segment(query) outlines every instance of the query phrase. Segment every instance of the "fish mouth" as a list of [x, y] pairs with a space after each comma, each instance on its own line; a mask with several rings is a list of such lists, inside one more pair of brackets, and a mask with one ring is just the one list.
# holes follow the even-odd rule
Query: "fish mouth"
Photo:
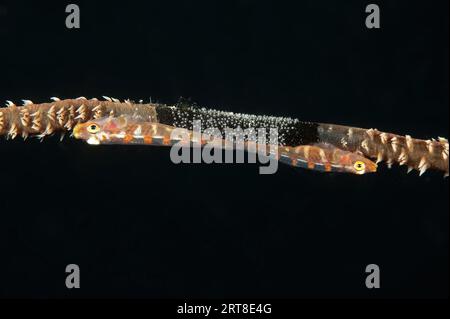
[[73, 136], [77, 139], [81, 139], [82, 137], [81, 131], [81, 127], [80, 125], [76, 125], [73, 130]]
[[372, 162], [367, 162], [366, 165], [366, 169], [362, 172], [365, 173], [373, 173], [377, 172], [378, 165]]
[[378, 166], [377, 164], [372, 162], [370, 166], [371, 166], [371, 168], [370, 172], [375, 173], [377, 170]]

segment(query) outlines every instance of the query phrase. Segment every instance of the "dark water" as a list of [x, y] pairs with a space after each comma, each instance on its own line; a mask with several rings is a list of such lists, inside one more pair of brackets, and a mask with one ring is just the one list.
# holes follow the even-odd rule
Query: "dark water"
[[[280, 166], [276, 175], [259, 175], [256, 164], [213, 165], [199, 164], [173, 165], [167, 149], [138, 147], [91, 147], [69, 138], [60, 143], [56, 137], [43, 141], [0, 141], [0, 297], [58, 297], [63, 296], [144, 297], [448, 297], [449, 182], [433, 171], [419, 178], [416, 172], [406, 175], [405, 168], [381, 169], [376, 175], [355, 176], [320, 173]], [[295, 4], [249, 0], [245, 1], [159, 1], [112, 3], [77, 2], [81, 10], [81, 29], [65, 29], [65, 4], [45, 4], [41, 1], [1, 1], [0, 6], [0, 100], [30, 99], [40, 103], [55, 95], [62, 98], [111, 96], [174, 103], [179, 96], [190, 97], [201, 105], [237, 112], [289, 116], [307, 120], [366, 127], [424, 138], [449, 135], [448, 1], [377, 1], [381, 9], [381, 30], [368, 30], [365, 26], [365, 1], [302, 1]], [[65, 286], [65, 266], [73, 262], [81, 267], [81, 290], [68, 290]], [[381, 289], [368, 290], [365, 285], [365, 266], [374, 263], [381, 269]]]

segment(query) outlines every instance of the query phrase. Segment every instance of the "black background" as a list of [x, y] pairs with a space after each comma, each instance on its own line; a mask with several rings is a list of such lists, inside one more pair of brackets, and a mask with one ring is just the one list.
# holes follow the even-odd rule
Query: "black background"
[[[383, 165], [377, 174], [361, 176], [325, 174], [281, 166], [275, 175], [259, 175], [256, 164], [213, 165], [197, 164], [172, 165], [168, 149], [137, 147], [91, 147], [77, 140], [53, 137], [41, 143], [35, 139], [0, 142], [0, 297], [269, 297], [448, 297], [449, 184], [440, 173], [430, 172], [419, 178], [416, 172], [406, 175], [404, 167], [389, 170]], [[175, 103], [179, 96], [190, 97], [203, 106], [238, 112], [289, 116], [307, 120], [366, 127], [424, 138], [449, 135], [448, 64], [448, 1], [377, 1], [381, 9], [381, 30], [370, 30], [365, 27], [367, 1], [297, 1], [287, 2], [242, 0], [238, 1], [147, 1], [109, 2], [77, 1], [81, 10], [81, 29], [65, 28], [65, 2], [23, 1], [0, 1], [0, 99], [46, 101], [53, 95], [62, 98], [107, 96]], [[368, 290], [365, 286], [365, 266], [374, 262], [381, 267], [381, 290]], [[81, 290], [65, 289], [65, 265], [74, 263], [81, 267]]]

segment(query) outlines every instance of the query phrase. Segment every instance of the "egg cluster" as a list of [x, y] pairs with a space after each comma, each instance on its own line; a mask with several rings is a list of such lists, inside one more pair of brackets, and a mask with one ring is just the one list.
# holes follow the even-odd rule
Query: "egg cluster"
[[201, 131], [212, 128], [220, 130], [224, 139], [227, 129], [233, 129], [240, 128], [247, 131], [252, 130], [265, 129], [267, 142], [269, 138], [270, 129], [276, 128], [278, 132], [278, 141], [279, 145], [302, 145], [314, 143], [318, 142], [317, 123], [303, 122], [293, 118], [258, 115], [253, 115], [222, 111], [192, 106], [178, 105], [176, 106], [161, 106], [157, 108], [158, 119], [160, 123], [193, 130], [194, 121], [201, 121]]

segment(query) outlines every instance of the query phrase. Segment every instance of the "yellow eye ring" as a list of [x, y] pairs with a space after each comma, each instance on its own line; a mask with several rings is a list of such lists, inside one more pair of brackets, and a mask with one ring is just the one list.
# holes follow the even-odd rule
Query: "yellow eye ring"
[[87, 125], [87, 131], [92, 134], [95, 134], [99, 132], [100, 131], [100, 127], [96, 124], [94, 123]]
[[362, 161], [356, 161], [354, 164], [354, 166], [355, 170], [359, 172], [365, 170], [366, 166], [364, 162]]

